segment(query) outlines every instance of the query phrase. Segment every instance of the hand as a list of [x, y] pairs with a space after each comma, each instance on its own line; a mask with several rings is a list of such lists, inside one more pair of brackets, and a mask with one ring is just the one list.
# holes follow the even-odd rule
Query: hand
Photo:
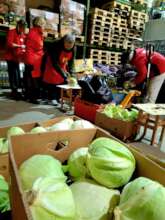
[[26, 45], [21, 45], [20, 47], [23, 49], [27, 48], [26, 47]]
[[125, 81], [123, 85], [125, 89], [135, 88], [134, 87], [136, 86], [135, 83], [134, 83], [130, 81]]

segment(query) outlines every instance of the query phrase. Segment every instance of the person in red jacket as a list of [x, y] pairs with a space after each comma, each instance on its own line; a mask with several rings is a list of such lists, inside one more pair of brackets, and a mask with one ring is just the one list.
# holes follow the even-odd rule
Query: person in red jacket
[[47, 54], [45, 65], [43, 72], [43, 80], [45, 89], [47, 92], [47, 98], [50, 102], [48, 103], [55, 105], [57, 105], [60, 97], [60, 93], [57, 87], [57, 85], [67, 83], [67, 78], [68, 76], [73, 74], [74, 70], [74, 66], [75, 50], [76, 50], [75, 45], [75, 36], [72, 34], [67, 34], [62, 38], [54, 43], [50, 48], [48, 48]]
[[43, 35], [44, 29], [46, 22], [44, 18], [40, 17], [36, 17], [33, 21], [33, 27], [31, 28], [27, 37], [26, 44], [26, 55], [25, 59], [26, 63], [26, 67], [24, 79], [25, 83], [25, 95], [28, 100], [29, 98], [31, 102], [35, 103], [38, 101], [36, 100], [40, 98], [40, 92], [41, 70], [40, 70], [42, 59], [44, 52], [43, 47], [44, 41], [44, 37]]
[[[148, 101], [155, 103], [165, 103], [165, 96], [163, 95], [165, 90], [165, 57], [161, 54], [157, 52], [152, 52], [150, 60], [151, 64], [150, 75], [150, 85], [148, 91], [147, 90]], [[125, 55], [122, 62], [125, 63], [128, 61], [135, 67], [138, 73], [135, 78], [130, 84], [130, 87], [144, 88], [143, 87], [142, 85], [146, 82], [148, 69], [148, 56], [147, 51], [143, 48], [138, 48], [134, 50], [133, 50]]]
[[26, 36], [25, 32], [26, 22], [23, 20], [21, 20], [17, 22], [17, 25], [15, 29], [12, 29], [8, 31], [7, 37], [7, 41], [6, 43], [7, 47], [7, 51], [5, 57], [5, 58], [7, 61], [8, 68], [9, 80], [11, 91], [11, 97], [15, 99], [20, 99], [21, 96], [19, 92], [18, 93], [18, 89], [20, 86], [20, 73], [19, 64], [20, 62], [24, 62], [25, 52], [26, 45], [25, 47]]

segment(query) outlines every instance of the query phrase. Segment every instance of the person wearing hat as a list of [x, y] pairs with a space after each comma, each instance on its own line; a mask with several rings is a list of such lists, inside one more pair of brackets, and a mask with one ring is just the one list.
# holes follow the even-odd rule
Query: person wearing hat
[[40, 86], [41, 78], [41, 71], [40, 69], [44, 52], [44, 48], [43, 50], [44, 44], [44, 30], [46, 23], [45, 19], [42, 17], [35, 17], [33, 21], [33, 27], [31, 28], [27, 37], [26, 44], [26, 60], [25, 58], [26, 64], [24, 77], [25, 89], [25, 98], [30, 100], [30, 102], [35, 103], [37, 103], [37, 99], [41, 98], [40, 97], [40, 90], [41, 84]]
[[71, 34], [67, 34], [59, 40], [55, 42], [54, 43], [50, 48], [48, 48], [45, 61], [45, 65], [42, 66], [44, 87], [47, 92], [47, 97], [46, 97], [49, 101], [50, 104], [57, 105], [60, 97], [60, 94], [57, 85], [63, 84], [67, 82], [67, 78], [68, 76], [73, 74], [74, 70], [74, 66], [75, 50], [76, 50], [75, 45], [75, 35]]
[[[165, 56], [157, 52], [153, 52], [150, 57], [150, 61], [151, 65], [149, 77], [150, 77], [150, 82], [149, 87], [147, 91], [147, 101], [151, 102], [152, 103], [165, 103], [165, 98], [164, 94], [165, 90]], [[128, 62], [135, 67], [138, 73], [137, 74], [133, 81], [129, 82], [128, 83], [130, 88], [135, 88], [139, 89], [143, 92], [145, 88], [144, 87], [145, 84], [147, 79], [148, 67], [148, 52], [146, 49], [142, 48], [136, 48], [136, 49], [123, 53], [122, 58], [121, 57], [122, 64], [124, 64]]]

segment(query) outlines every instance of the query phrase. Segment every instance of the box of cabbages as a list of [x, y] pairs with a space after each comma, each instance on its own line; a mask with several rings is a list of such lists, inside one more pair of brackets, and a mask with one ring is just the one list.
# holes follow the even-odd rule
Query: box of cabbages
[[97, 110], [96, 114], [95, 123], [98, 126], [108, 131], [113, 135], [118, 138], [123, 139], [121, 140], [125, 141], [129, 139], [133, 139], [136, 135], [137, 133], [137, 129], [136, 122], [126, 121], [121, 120], [117, 119], [111, 118], [107, 116], [103, 113], [103, 109], [99, 109], [101, 110]]
[[[29, 132], [35, 127], [39, 125], [35, 122], [31, 122], [33, 123], [29, 123], [23, 124], [15, 125], [0, 127], [0, 174], [5, 177], [6, 180], [9, 180], [9, 163], [8, 146], [8, 140], [7, 136], [11, 134], [13, 135], [16, 134], [23, 134], [25, 132]], [[10, 133], [9, 131], [10, 129]]]
[[[77, 172], [80, 168], [82, 172], [77, 174], [93, 179], [95, 187], [101, 187], [100, 183], [104, 185], [103, 189], [109, 191], [111, 187], [116, 189], [120, 186], [119, 182], [125, 183], [138, 177], [146, 177], [165, 185], [165, 170], [161, 167], [143, 155], [139, 152], [123, 143], [112, 136], [107, 132], [99, 128], [91, 130], [86, 130], [56, 131], [37, 134], [28, 134], [10, 137], [10, 154], [11, 190], [12, 220], [24, 220], [47, 219], [63, 219], [61, 216], [65, 216], [64, 219], [72, 219], [77, 220], [86, 218], [80, 217], [73, 217], [79, 209], [83, 210], [83, 213], [94, 204], [99, 195], [97, 193], [90, 205], [85, 202], [82, 204], [89, 206], [82, 209], [81, 205], [73, 207], [75, 197], [70, 198], [75, 195], [71, 193], [73, 184], [71, 176], [76, 178]], [[94, 196], [91, 188], [85, 187], [84, 190], [88, 190], [88, 195]], [[64, 175], [64, 170], [69, 172], [66, 182], [66, 172]], [[86, 198], [82, 198], [83, 194], [81, 190], [82, 203]], [[60, 142], [67, 143], [64, 147]], [[95, 212], [91, 209], [91, 215]], [[79, 156], [80, 161], [76, 160]], [[113, 219], [108, 217], [105, 219]], [[69, 161], [74, 164], [69, 164]], [[53, 185], [50, 184], [53, 180]], [[106, 212], [109, 212], [108, 207]], [[79, 149], [83, 151], [78, 152]], [[85, 173], [83, 173], [86, 166]], [[100, 210], [98, 206], [97, 210]], [[116, 168], [112, 166], [117, 166]], [[111, 211], [113, 210], [111, 206]]]

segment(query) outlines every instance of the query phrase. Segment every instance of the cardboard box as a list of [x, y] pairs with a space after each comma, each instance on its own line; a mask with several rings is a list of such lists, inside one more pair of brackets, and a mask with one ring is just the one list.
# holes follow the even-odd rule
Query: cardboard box
[[164, 168], [165, 168], [165, 152], [159, 151], [161, 150], [157, 147], [152, 146], [144, 143], [139, 142], [135, 142], [130, 144], [129, 145], [145, 155], [150, 158], [150, 159], [154, 161]]
[[[28, 134], [17, 136], [12, 136], [10, 139], [10, 160], [11, 182], [11, 194], [12, 214], [13, 220], [33, 220], [26, 200], [25, 193], [23, 192], [18, 172], [19, 167], [22, 163], [30, 157], [36, 154], [46, 154], [54, 156], [62, 162], [66, 161], [71, 153], [75, 150], [81, 147], [87, 146], [94, 139], [98, 137], [108, 137], [113, 138], [109, 133], [101, 129], [87, 130], [64, 131], [66, 132], [60, 131], [38, 134]], [[137, 162], [136, 167], [136, 176], [142, 176], [150, 178], [159, 182], [165, 186], [165, 170], [155, 163], [134, 149], [127, 146], [133, 154]], [[69, 142], [68, 146], [59, 150], [56, 150], [55, 145], [64, 140], [68, 140]]]
[[[4, 154], [0, 154], [0, 174], [4, 176], [7, 181], [9, 180], [9, 157], [8, 153]], [[39, 125], [37, 124], [39, 123], [33, 122], [35, 123], [30, 123], [18, 125], [13, 125], [4, 127], [0, 127], [0, 138], [6, 137], [7, 132], [10, 127], [15, 126], [21, 127], [25, 132], [28, 132], [33, 128]]]
[[39, 16], [44, 17], [46, 21], [45, 32], [50, 33], [56, 33], [58, 32], [59, 18], [59, 14], [55, 13], [42, 10], [36, 9], [31, 9], [30, 7], [29, 11], [30, 15], [30, 23], [31, 27], [33, 26], [32, 23], [34, 18]]
[[96, 115], [95, 124], [100, 127], [108, 131], [114, 135], [114, 136], [119, 138], [123, 140], [124, 141], [131, 138], [136, 135], [137, 131], [136, 123], [134, 122], [129, 122], [120, 120], [107, 117], [106, 115], [102, 113], [102, 110], [97, 110]]

